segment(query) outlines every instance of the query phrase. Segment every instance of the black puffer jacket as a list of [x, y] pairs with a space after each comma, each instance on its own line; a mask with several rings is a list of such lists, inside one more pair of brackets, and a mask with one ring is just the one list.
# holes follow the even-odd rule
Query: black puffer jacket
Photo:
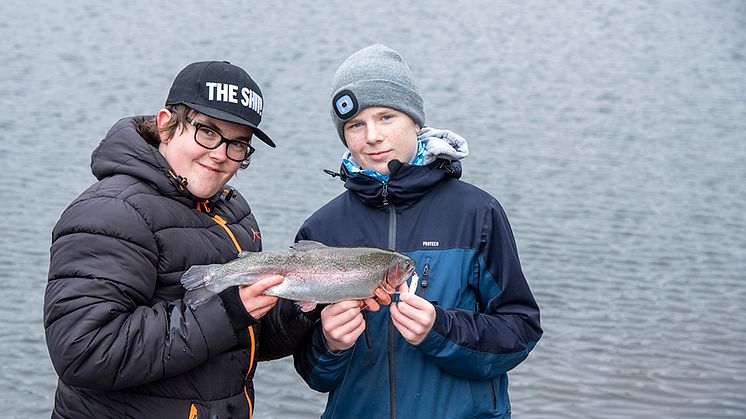
[[239, 251], [261, 251], [261, 240], [257, 224], [246, 201], [229, 188], [209, 200], [197, 200], [169, 174], [169, 166], [157, 149], [146, 143], [136, 130], [137, 118], [119, 120], [92, 155], [92, 173], [100, 180], [79, 196], [62, 215], [53, 232], [49, 275], [44, 304], [44, 321], [50, 358], [59, 376], [53, 418], [175, 418], [250, 417], [253, 410], [253, 375], [257, 361], [287, 356], [306, 335], [312, 324], [292, 303], [283, 300], [258, 323], [245, 312], [235, 293], [227, 292], [193, 310], [181, 303], [184, 291], [180, 284], [181, 274], [192, 265], [222, 263], [234, 259]]

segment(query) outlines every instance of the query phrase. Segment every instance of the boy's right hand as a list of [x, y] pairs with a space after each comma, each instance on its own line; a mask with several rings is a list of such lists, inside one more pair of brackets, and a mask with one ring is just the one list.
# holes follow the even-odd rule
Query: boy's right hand
[[259, 319], [265, 315], [278, 301], [278, 297], [265, 295], [262, 294], [268, 289], [283, 282], [285, 277], [278, 275], [273, 275], [259, 280], [248, 286], [239, 286], [239, 295], [243, 303], [245, 310], [255, 319]]

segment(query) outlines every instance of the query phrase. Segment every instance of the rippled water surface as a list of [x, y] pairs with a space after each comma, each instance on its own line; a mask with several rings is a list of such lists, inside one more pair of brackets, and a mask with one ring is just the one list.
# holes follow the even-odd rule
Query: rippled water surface
[[[43, 342], [42, 307], [51, 229], [65, 206], [93, 181], [88, 166], [91, 151], [112, 124], [123, 116], [157, 112], [177, 71], [192, 60], [227, 59], [248, 69], [266, 95], [264, 126], [280, 146], [275, 150], [261, 147], [251, 167], [232, 182], [247, 196], [258, 218], [268, 250], [286, 247], [305, 216], [341, 191], [341, 183], [321, 173], [323, 168], [337, 169], [343, 149], [328, 118], [328, 86], [335, 69], [351, 52], [377, 41], [399, 50], [413, 68], [425, 100], [428, 125], [459, 132], [469, 140], [471, 154], [464, 162], [464, 178], [499, 197], [510, 217], [527, 276], [541, 307], [545, 335], [529, 359], [510, 374], [513, 411], [517, 418], [746, 417], [746, 133], [746, 3], [739, 1], [493, 1], [377, 2], [309, 1], [115, 2], [3, 0], [0, 25], [0, 193], [5, 198], [0, 225], [0, 275], [4, 289], [0, 301], [0, 409], [6, 417], [33, 418], [50, 416], [56, 379]], [[306, 388], [287, 359], [259, 365], [257, 380], [257, 418], [313, 418], [322, 411], [325, 397]]]

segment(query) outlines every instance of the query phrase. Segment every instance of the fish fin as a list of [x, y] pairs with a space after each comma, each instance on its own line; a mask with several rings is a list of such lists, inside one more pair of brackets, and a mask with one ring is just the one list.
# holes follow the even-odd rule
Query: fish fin
[[206, 288], [202, 286], [194, 289], [188, 290], [185, 295], [183, 301], [192, 308], [195, 308], [216, 295], [216, 294]]
[[[287, 285], [283, 282], [279, 284], [271, 287], [265, 290], [263, 294], [265, 295], [274, 296], [278, 297], [283, 298], [283, 294], [287, 289]], [[257, 280], [262, 278], [264, 277], [257, 277]]]
[[309, 312], [315, 309], [317, 305], [317, 303], [312, 301], [297, 301], [296, 303], [303, 313], [304, 312]]
[[314, 241], [308, 240], [302, 240], [290, 246], [290, 248], [300, 252], [303, 252], [315, 249], [328, 247], [322, 243]]

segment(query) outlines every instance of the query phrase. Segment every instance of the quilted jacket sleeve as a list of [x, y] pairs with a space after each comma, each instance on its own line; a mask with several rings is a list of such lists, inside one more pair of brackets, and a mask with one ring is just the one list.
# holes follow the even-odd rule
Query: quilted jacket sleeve
[[280, 299], [275, 307], [262, 317], [261, 321], [260, 348], [258, 357], [259, 361], [278, 359], [292, 354], [305, 346], [319, 322], [319, 310], [315, 310], [308, 313], [303, 313], [294, 301]]
[[129, 203], [115, 197], [93, 196], [76, 201], [64, 212], [53, 233], [49, 274], [44, 303], [44, 321], [47, 343], [52, 363], [62, 381], [71, 385], [103, 390], [114, 390], [147, 383], [187, 371], [236, 344], [236, 338], [220, 299], [213, 299], [193, 311], [179, 301], [151, 303], [156, 284], [159, 247], [147, 223]]

